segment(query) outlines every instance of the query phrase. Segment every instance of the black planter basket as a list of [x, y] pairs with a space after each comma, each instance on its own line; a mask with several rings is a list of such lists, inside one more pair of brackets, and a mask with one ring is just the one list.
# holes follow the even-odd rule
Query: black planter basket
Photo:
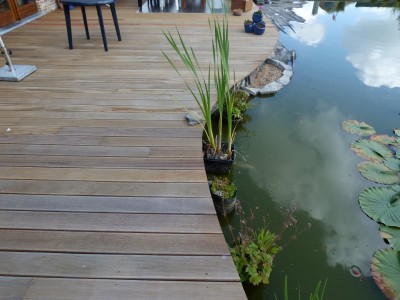
[[[207, 158], [206, 155], [207, 146], [207, 142], [203, 141], [202, 148], [204, 155], [204, 163], [206, 172], [212, 174], [228, 174], [233, 163], [236, 157], [235, 149], [235, 145], [233, 143], [231, 147], [232, 152], [232, 156], [231, 159], [225, 159], [227, 160], [215, 158]], [[222, 143], [222, 151], [226, 151], [228, 146], [226, 143]]]
[[236, 200], [237, 190], [233, 198], [226, 198], [228, 199], [222, 198], [222, 197], [211, 192], [212, 197], [215, 209], [217, 213], [218, 214], [224, 216], [228, 214], [234, 210], [237, 201]]

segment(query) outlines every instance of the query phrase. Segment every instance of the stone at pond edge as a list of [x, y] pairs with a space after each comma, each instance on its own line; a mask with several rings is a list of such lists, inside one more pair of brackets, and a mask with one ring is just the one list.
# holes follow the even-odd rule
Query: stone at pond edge
[[284, 85], [280, 83], [276, 82], [271, 82], [273, 83], [268, 84], [261, 89], [260, 92], [262, 94], [271, 94], [275, 93], [283, 88]]
[[244, 86], [241, 86], [241, 89], [249, 93], [250, 95], [255, 96], [259, 93], [260, 89], [258, 88], [252, 88]]
[[282, 85], [286, 85], [290, 83], [290, 77], [286, 75], [283, 75], [283, 76], [279, 78], [276, 82], [282, 84]]
[[187, 122], [188, 125], [191, 126], [199, 124], [199, 123], [204, 121], [202, 116], [200, 116], [197, 112], [193, 111], [190, 112], [185, 114], [185, 118]]

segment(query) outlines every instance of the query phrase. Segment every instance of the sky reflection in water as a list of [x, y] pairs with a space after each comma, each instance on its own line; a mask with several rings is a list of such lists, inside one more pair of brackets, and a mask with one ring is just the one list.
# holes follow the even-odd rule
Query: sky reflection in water
[[[390, 8], [356, 8], [355, 4], [351, 4], [346, 7], [345, 12], [341, 12], [335, 15], [337, 22], [336, 26], [343, 26], [343, 38], [342, 43], [344, 48], [348, 50], [348, 54], [346, 60], [350, 62], [357, 71], [358, 78], [367, 86], [376, 87], [385, 86], [391, 88], [400, 87], [400, 38], [399, 23], [395, 16], [399, 14], [394, 12]], [[316, 46], [323, 41], [326, 31], [326, 12], [319, 9], [317, 16], [311, 13], [315, 2], [308, 2], [301, 8], [294, 9], [295, 13], [307, 20], [305, 24], [297, 23], [293, 24], [295, 32], [290, 32], [290, 36], [310, 46]], [[354, 18], [354, 10], [359, 10]]]
[[[313, 225], [310, 235], [305, 234], [296, 241], [297, 245], [284, 250], [277, 258], [278, 271], [273, 276], [269, 289], [275, 291], [281, 284], [283, 274], [291, 274], [303, 288], [312, 287], [315, 279], [329, 278], [330, 293], [326, 299], [354, 299], [373, 300], [385, 298], [369, 277], [362, 284], [349, 273], [348, 266], [357, 265], [366, 277], [370, 276], [370, 263], [374, 251], [387, 246], [380, 237], [377, 223], [369, 219], [361, 210], [358, 203], [358, 196], [363, 189], [374, 184], [362, 178], [356, 167], [361, 160], [350, 150], [350, 143], [360, 137], [344, 132], [341, 128], [342, 120], [355, 119], [372, 124], [380, 134], [389, 134], [393, 128], [400, 126], [400, 23], [396, 19], [400, 12], [393, 14], [391, 9], [359, 8], [353, 3], [346, 3], [345, 10], [334, 15], [326, 12], [312, 2], [307, 2], [302, 9], [294, 9], [296, 13], [306, 20], [306, 24], [292, 23], [295, 32], [288, 31], [288, 35], [281, 34], [281, 41], [290, 49], [295, 49], [297, 54], [292, 82], [273, 97], [257, 98], [253, 100], [254, 107], [247, 112], [252, 120], [244, 124], [236, 139], [238, 151], [246, 157], [246, 162], [239, 159], [235, 166], [235, 180], [239, 185], [239, 191], [248, 194], [240, 196], [244, 206], [253, 207], [265, 203], [265, 215], [278, 215], [280, 205], [297, 205], [303, 224], [310, 221]], [[311, 13], [317, 8], [318, 15]], [[257, 294], [253, 299], [262, 299]]]

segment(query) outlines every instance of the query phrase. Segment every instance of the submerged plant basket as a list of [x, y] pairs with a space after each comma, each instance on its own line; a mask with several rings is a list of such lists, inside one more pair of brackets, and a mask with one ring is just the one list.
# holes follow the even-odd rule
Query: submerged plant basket
[[218, 214], [224, 216], [230, 213], [234, 210], [236, 204], [237, 198], [236, 200], [237, 190], [233, 198], [223, 198], [220, 196], [216, 194], [211, 192], [212, 197], [215, 209], [217, 213]]
[[[235, 149], [235, 145], [233, 143], [231, 148], [232, 152], [232, 156], [231, 159], [208, 158], [207, 157], [207, 147], [208, 143], [204, 141], [203, 141], [202, 145], [202, 149], [204, 154], [204, 163], [206, 172], [210, 174], [228, 174], [233, 163], [236, 157]], [[224, 152], [228, 149], [226, 148], [228, 147], [226, 143], [222, 143], [222, 149]]]

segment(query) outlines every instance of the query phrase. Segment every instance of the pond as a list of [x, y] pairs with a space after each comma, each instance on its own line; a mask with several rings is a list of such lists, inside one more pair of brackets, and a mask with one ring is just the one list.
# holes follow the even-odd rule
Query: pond
[[[373, 126], [379, 134], [392, 134], [392, 129], [400, 127], [400, 12], [390, 8], [378, 8], [376, 2], [304, 2], [301, 8], [294, 8], [295, 13], [305, 19], [305, 23], [292, 23], [294, 29], [280, 34], [280, 40], [288, 49], [296, 51], [297, 58], [294, 63], [294, 74], [290, 84], [273, 96], [254, 98], [246, 121], [240, 125], [235, 143], [241, 156], [234, 165], [233, 178], [239, 189], [238, 196], [245, 211], [256, 210], [256, 225], [265, 216], [271, 229], [278, 231], [282, 223], [283, 208], [296, 205], [297, 231], [302, 232], [310, 222], [311, 227], [300, 234], [293, 233], [293, 227], [283, 240], [291, 241], [276, 258], [269, 285], [261, 288], [245, 288], [249, 299], [274, 299], [275, 292], [281, 300], [284, 278], [288, 276], [291, 299], [296, 299], [298, 287], [303, 291], [303, 299], [308, 299], [308, 294], [319, 280], [328, 280], [325, 300], [382, 300], [386, 298], [376, 286], [370, 274], [370, 264], [372, 256], [376, 250], [387, 246], [380, 237], [377, 223], [369, 219], [361, 210], [358, 203], [358, 196], [363, 189], [375, 185], [361, 177], [357, 170], [357, 163], [363, 160], [355, 155], [348, 145], [359, 137], [348, 133], [341, 128], [341, 121], [352, 119], [363, 121]], [[362, 278], [353, 277], [349, 270], [349, 266], [357, 266], [363, 274]], [[237, 216], [231, 216], [230, 223], [237, 226]], [[221, 220], [225, 233], [228, 229], [225, 221]]]

